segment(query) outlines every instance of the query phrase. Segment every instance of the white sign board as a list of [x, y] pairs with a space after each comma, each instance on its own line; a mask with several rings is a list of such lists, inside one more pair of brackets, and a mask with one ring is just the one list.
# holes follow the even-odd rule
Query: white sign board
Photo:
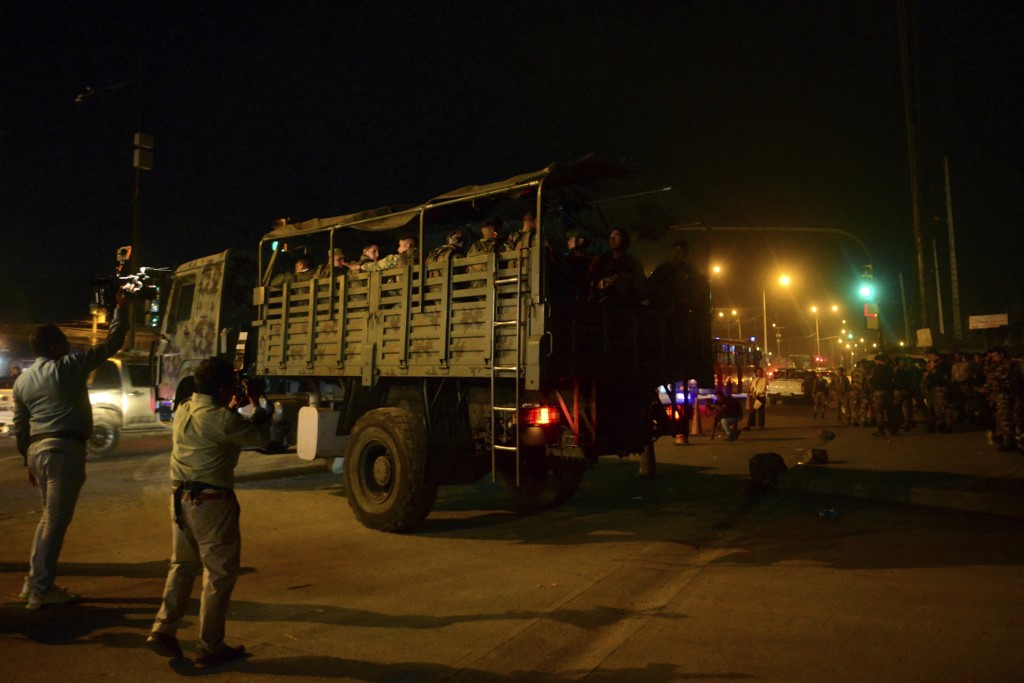
[[996, 328], [1008, 325], [1008, 314], [997, 314], [974, 316], [969, 316], [969, 329], [973, 330], [980, 329], [989, 329]]
[[917, 330], [916, 331], [917, 341], [916, 346], [922, 348], [929, 347], [933, 345], [931, 330], [930, 328], [922, 328]]

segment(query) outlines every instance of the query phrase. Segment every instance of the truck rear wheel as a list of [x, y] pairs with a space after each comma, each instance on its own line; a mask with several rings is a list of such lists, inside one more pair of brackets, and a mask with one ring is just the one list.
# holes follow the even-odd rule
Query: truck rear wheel
[[119, 439], [119, 427], [111, 421], [104, 420], [95, 422], [92, 434], [87, 442], [87, 453], [97, 457], [102, 457], [111, 453], [116, 449]]
[[576, 492], [580, 484], [587, 465], [585, 460], [577, 458], [546, 457], [533, 463], [525, 462], [520, 474], [520, 484], [516, 486], [515, 472], [504, 472], [502, 475], [506, 488], [512, 496], [515, 508], [524, 511], [554, 507], [571, 498]]
[[427, 441], [425, 429], [420, 419], [408, 411], [397, 408], [379, 408], [368, 412], [358, 419], [352, 431], [346, 451], [344, 469], [349, 504], [358, 520], [367, 527], [383, 531], [398, 532], [410, 529], [420, 523], [429, 513], [436, 498], [437, 485], [427, 468]]

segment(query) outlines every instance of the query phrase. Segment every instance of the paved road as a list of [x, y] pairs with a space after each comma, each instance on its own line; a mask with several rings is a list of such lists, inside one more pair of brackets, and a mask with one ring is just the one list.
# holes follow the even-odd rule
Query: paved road
[[[392, 535], [369, 531], [354, 521], [338, 478], [326, 472], [245, 482], [238, 491], [243, 509], [243, 573], [233, 599], [228, 638], [246, 645], [256, 656], [217, 673], [223, 680], [484, 681], [880, 680], [961, 681], [1020, 681], [1024, 550], [1018, 523], [1005, 518], [790, 491], [749, 498], [743, 475], [711, 465], [739, 444], [702, 444], [688, 449], [659, 445], [659, 480], [639, 482], [634, 461], [605, 460], [586, 479], [578, 495], [561, 508], [529, 517], [510, 513], [499, 487], [486, 482], [443, 490], [433, 513], [414, 534]], [[35, 518], [31, 505], [13, 504], [0, 523], [0, 679], [22, 681], [88, 677], [163, 680], [196, 673], [187, 661], [169, 664], [141, 648], [161, 592], [170, 537], [164, 487], [165, 449], [154, 447], [95, 462], [62, 558], [62, 582], [89, 597], [81, 606], [29, 613], [11, 596], [19, 588]], [[0, 451], [0, 494], [5, 506], [21, 475], [7, 451]], [[788, 448], [802, 444], [800, 433], [781, 429], [769, 437]], [[194, 620], [181, 634], [185, 644], [196, 638]], [[837, 509], [838, 517], [819, 517], [822, 509]]]

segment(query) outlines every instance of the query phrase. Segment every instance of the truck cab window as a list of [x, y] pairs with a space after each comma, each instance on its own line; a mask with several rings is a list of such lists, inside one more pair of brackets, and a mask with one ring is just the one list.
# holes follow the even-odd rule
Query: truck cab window
[[172, 309], [167, 321], [167, 327], [168, 331], [174, 331], [179, 322], [190, 320], [194, 301], [196, 284], [194, 277], [182, 282], [176, 291], [171, 305]]
[[112, 361], [106, 361], [93, 371], [88, 380], [88, 388], [98, 390], [117, 389], [121, 387], [121, 382], [117, 366]]

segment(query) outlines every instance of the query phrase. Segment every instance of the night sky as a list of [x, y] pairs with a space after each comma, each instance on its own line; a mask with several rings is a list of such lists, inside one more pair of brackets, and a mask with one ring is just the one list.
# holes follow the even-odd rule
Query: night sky
[[[250, 3], [132, 3], [108, 9], [110, 3], [6, 3], [2, 11], [3, 93], [0, 103], [0, 223], [4, 280], [0, 322], [62, 321], [87, 317], [87, 280], [112, 269], [115, 249], [131, 240], [131, 135], [139, 129], [156, 137], [156, 168], [142, 178], [143, 260], [150, 265], [172, 265], [230, 247], [254, 247], [276, 218], [327, 217], [388, 204], [417, 203], [464, 184], [489, 182], [590, 153], [642, 167], [672, 189], [673, 222], [718, 226], [807, 226], [846, 230], [864, 241], [873, 254], [878, 281], [893, 297], [902, 272], [912, 308], [917, 297], [896, 0], [833, 2], [535, 2], [281, 3], [272, 9]], [[915, 2], [917, 105], [921, 123], [921, 208], [929, 277], [936, 238], [948, 317], [949, 278], [941, 158], [949, 157], [963, 314], [1022, 312], [1019, 232], [1024, 214], [1022, 122], [1024, 7], [1014, 2]], [[754, 232], [691, 235], [697, 258], [723, 260], [732, 275], [714, 289], [718, 303], [759, 308], [763, 283], [780, 267], [797, 269], [804, 285], [793, 294], [795, 309], [823, 295], [848, 299], [848, 271], [830, 266], [837, 258], [855, 266], [857, 250], [843, 240]], [[77, 94], [142, 79], [75, 103]]]

